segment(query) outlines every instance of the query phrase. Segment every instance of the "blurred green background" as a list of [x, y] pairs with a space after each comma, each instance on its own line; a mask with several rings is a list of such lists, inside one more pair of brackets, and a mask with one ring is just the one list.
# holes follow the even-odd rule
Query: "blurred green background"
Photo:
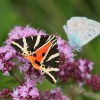
[[[30, 26], [35, 28], [47, 30], [45, 31], [50, 34], [53, 33], [57, 33], [61, 35], [62, 37], [63, 38], [67, 40], [66, 34], [65, 33], [63, 29], [63, 26], [70, 17], [77, 16], [84, 16], [95, 20], [100, 22], [100, 0], [0, 0], [0, 44], [2, 47], [2, 43], [6, 40], [8, 34], [13, 27], [17, 25], [23, 26], [30, 25]], [[100, 74], [100, 36], [98, 36], [98, 37], [86, 45], [84, 47], [82, 53], [83, 58], [87, 58], [91, 60], [95, 63], [93, 73], [95, 73]], [[0, 79], [2, 79], [2, 82], [5, 82], [2, 78], [1, 76]], [[3, 83], [0, 87], [4, 87]], [[87, 99], [83, 99], [81, 100], [85, 100]], [[96, 99], [96, 100], [100, 100], [100, 99]], [[95, 96], [97, 96], [96, 94]]]

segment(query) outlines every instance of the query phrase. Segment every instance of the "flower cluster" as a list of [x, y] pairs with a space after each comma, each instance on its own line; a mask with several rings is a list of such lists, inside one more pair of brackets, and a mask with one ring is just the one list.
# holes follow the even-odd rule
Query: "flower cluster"
[[[17, 26], [8, 34], [8, 38], [6, 41], [4, 46], [0, 47], [0, 69], [3, 73], [3, 75], [10, 75], [10, 72], [17, 67], [18, 68], [20, 73], [23, 74], [23, 78], [21, 82], [19, 80], [19, 83], [21, 84], [11, 91], [8, 89], [3, 89], [0, 93], [0, 97], [2, 98], [6, 98], [10, 96], [13, 100], [52, 100], [70, 100], [70, 98], [66, 96], [62, 93], [60, 88], [54, 89], [50, 91], [47, 91], [43, 93], [36, 88], [36, 84], [42, 82], [43, 77], [40, 72], [33, 68], [33, 67], [29, 61], [25, 58], [17, 53], [11, 46], [11, 43], [13, 40], [22, 38], [23, 36], [25, 37], [39, 35], [46, 35], [46, 33], [42, 30], [37, 30], [28, 26], [24, 27]], [[81, 86], [84, 84], [85, 84], [90, 87], [93, 91], [99, 91], [100, 89], [100, 76], [94, 75], [95, 76], [90, 75], [92, 74], [93, 66], [93, 62], [90, 61], [86, 59], [81, 59], [75, 60], [74, 56], [75, 56], [74, 52], [70, 45], [58, 35], [57, 36], [57, 40], [58, 48], [60, 56], [60, 61], [59, 68], [58, 77], [62, 82], [66, 82], [67, 80], [71, 78]], [[5, 95], [6, 94], [8, 95]]]
[[[57, 88], [50, 91], [47, 91], [41, 94], [43, 95], [41, 96], [43, 100], [66, 100], [70, 100], [70, 98], [62, 94], [61, 89], [59, 88]], [[48, 98], [49, 98], [50, 99], [48, 99]]]
[[[62, 55], [62, 54], [66, 57], [64, 58], [68, 60], [66, 61], [70, 61], [70, 62], [74, 60], [73, 56], [74, 58], [74, 54], [73, 51], [70, 45], [64, 40], [59, 36], [57, 36], [57, 41], [59, 53]], [[62, 59], [61, 61], [63, 61]]]
[[[23, 37], [24, 36], [26, 37], [34, 35], [46, 35], [46, 33], [45, 32], [41, 30], [39, 31], [35, 29], [28, 27], [30, 26], [22, 27], [18, 26], [14, 28], [8, 35], [9, 36], [5, 43], [7, 45], [0, 47], [0, 70], [2, 70], [4, 76], [5, 75], [10, 75], [10, 71], [13, 71], [14, 68], [18, 67], [20, 72], [24, 74], [23, 76], [24, 76], [21, 82], [17, 79], [21, 85], [17, 87], [16, 88], [16, 89], [12, 91], [11, 95], [12, 95], [13, 100], [33, 100], [34, 97], [34, 100], [39, 100], [39, 95], [38, 90], [35, 86], [36, 82], [41, 82], [43, 77], [40, 73], [39, 71], [35, 70], [29, 61], [25, 58], [17, 53], [11, 46], [11, 42], [15, 39], [19, 39]], [[4, 98], [4, 93], [2, 90], [1, 93], [2, 93], [0, 97]], [[16, 62], [13, 61], [16, 59]]]
[[59, 74], [58, 75], [60, 79], [64, 82], [66, 82], [69, 78], [73, 78], [73, 80], [78, 82], [81, 83], [83, 82], [83, 84], [86, 79], [90, 79], [91, 77], [91, 72], [93, 68], [93, 63], [85, 59], [80, 59], [76, 61], [72, 62], [68, 62], [66, 61], [63, 56], [61, 56], [62, 58], [60, 59], [64, 59], [61, 63], [60, 66], [61, 64]]
[[12, 40], [17, 39], [23, 38], [24, 37], [28, 37], [34, 35], [34, 36], [37, 35], [46, 35], [46, 33], [42, 30], [39, 31], [35, 29], [28, 26], [24, 27], [16, 26], [13, 30], [12, 29], [10, 33], [8, 33], [9, 38], [8, 36], [8, 39], [6, 41], [7, 45], [10, 45], [12, 41]]
[[6, 99], [7, 98], [11, 97], [12, 90], [11, 92], [10, 90], [6, 88], [1, 91], [0, 92], [0, 98]]
[[[20, 67], [18, 67], [20, 71], [20, 73], [23, 73], [24, 75], [24, 80], [22, 81], [20, 86], [16, 87], [17, 88], [13, 90], [12, 93], [10, 93], [13, 99], [14, 100], [28, 100], [26, 99], [34, 100], [38, 100], [42, 97], [39, 96], [38, 88], [37, 90], [36, 85], [37, 82], [41, 82], [41, 81], [43, 77], [40, 72], [34, 69], [29, 61], [25, 58], [17, 53], [11, 46], [11, 42], [15, 39], [19, 39], [23, 37], [23, 36], [26, 37], [34, 35], [46, 35], [46, 33], [45, 32], [41, 30], [39, 31], [35, 29], [28, 27], [30, 26], [22, 27], [18, 26], [14, 28], [8, 35], [9, 36], [7, 40], [6, 41], [6, 45], [0, 48], [0, 70], [4, 71], [3, 72], [4, 75], [6, 71], [10, 76], [9, 72], [18, 65]], [[71, 56], [70, 50], [69, 48], [69, 52], [66, 52], [66, 47], [67, 49], [69, 45], [63, 40], [58, 36], [58, 45], [60, 49], [61, 54], [62, 53], [64, 48], [65, 52], [63, 53], [67, 53], [67, 57], [68, 55], [70, 59], [68, 60], [72, 60], [73, 54]], [[59, 93], [58, 94], [60, 93], [60, 96], [63, 96], [62, 98], [64, 98], [64, 97], [62, 93], [59, 92], [61, 91], [59, 90], [60, 91], [55, 94]], [[13, 63], [13, 59], [16, 59], [18, 64], [17, 65], [14, 61]], [[4, 97], [3, 95], [2, 99]]]
[[8, 57], [8, 53], [0, 53], [0, 69], [3, 73], [3, 75], [9, 75], [9, 72], [16, 67], [16, 66], [15, 62], [10, 61], [10, 58], [9, 61], [7, 55]]
[[13, 92], [12, 94], [11, 92], [11, 97], [12, 95], [13, 100], [39, 100], [39, 94], [38, 89], [34, 86], [36, 86], [36, 83], [35, 82], [31, 80], [27, 80], [23, 85], [17, 87]]
[[96, 75], [92, 76], [92, 78], [87, 80], [86, 83], [94, 92], [96, 92], [100, 91], [100, 76]]

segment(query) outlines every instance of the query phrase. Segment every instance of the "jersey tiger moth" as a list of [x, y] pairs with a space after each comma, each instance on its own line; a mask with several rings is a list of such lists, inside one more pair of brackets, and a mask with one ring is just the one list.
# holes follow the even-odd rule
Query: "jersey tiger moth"
[[40, 70], [43, 75], [52, 83], [56, 83], [57, 81], [57, 73], [59, 70], [59, 53], [57, 43], [57, 39], [55, 35], [36, 35], [38, 36], [23, 37], [23, 38], [12, 41], [11, 46], [18, 52], [30, 61], [34, 68], [37, 68], [35, 69]]

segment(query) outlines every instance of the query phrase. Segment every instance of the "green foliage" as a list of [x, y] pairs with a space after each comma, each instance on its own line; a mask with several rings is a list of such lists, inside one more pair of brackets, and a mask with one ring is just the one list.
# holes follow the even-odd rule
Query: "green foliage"
[[14, 89], [15, 87], [15, 85], [16, 87], [18, 83], [16, 81], [13, 77], [9, 76], [3, 76], [1, 72], [0, 73], [0, 90], [2, 90], [4, 88]]

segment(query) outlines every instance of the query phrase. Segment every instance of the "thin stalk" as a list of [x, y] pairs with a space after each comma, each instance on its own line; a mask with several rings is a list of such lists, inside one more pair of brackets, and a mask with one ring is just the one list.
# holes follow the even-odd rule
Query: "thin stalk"
[[21, 84], [23, 83], [13, 74], [12, 76]]

